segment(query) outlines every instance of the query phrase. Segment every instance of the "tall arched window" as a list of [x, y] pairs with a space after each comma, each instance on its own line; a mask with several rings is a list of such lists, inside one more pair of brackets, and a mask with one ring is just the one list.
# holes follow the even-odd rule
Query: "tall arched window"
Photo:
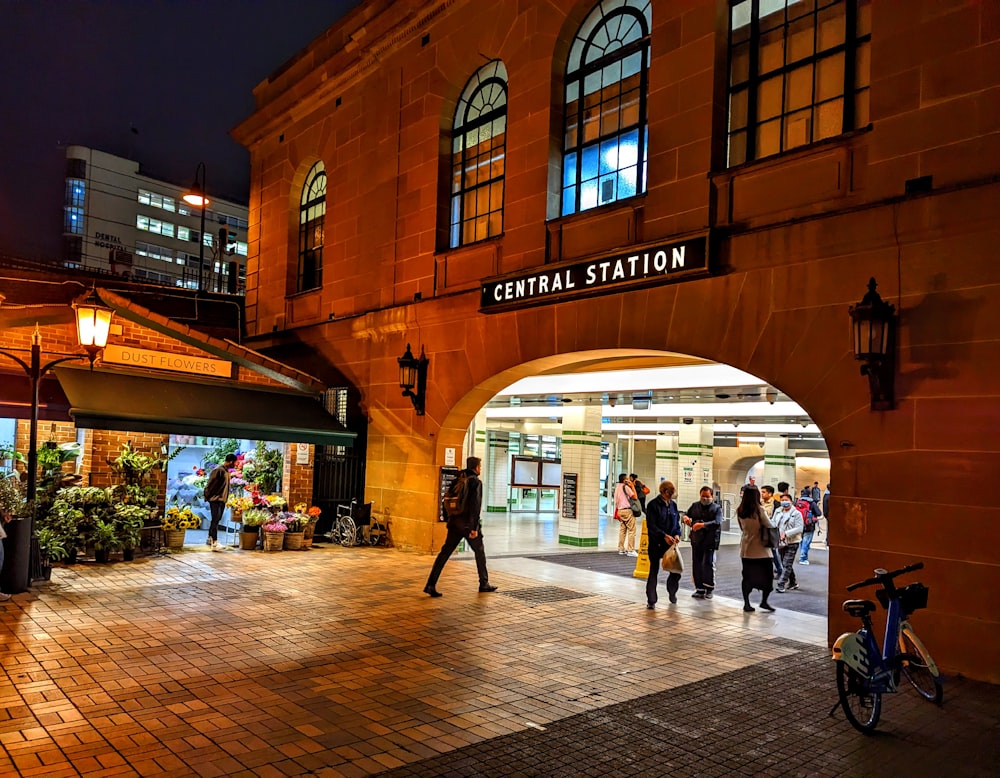
[[566, 89], [562, 198], [562, 214], [567, 215], [631, 197], [646, 190], [647, 86], [650, 55], [651, 0], [604, 0], [595, 6], [577, 32], [570, 49], [565, 81]]
[[468, 81], [457, 106], [453, 124], [452, 141], [452, 174], [450, 224], [450, 247], [457, 247], [498, 235], [503, 231], [503, 208], [507, 103], [507, 73], [502, 61], [494, 60], [481, 68]]
[[309, 171], [302, 193], [300, 204], [299, 253], [297, 279], [297, 292], [318, 288], [322, 285], [322, 261], [324, 238], [324, 226], [326, 206], [326, 190], [327, 186], [325, 170], [322, 162], [317, 162]]

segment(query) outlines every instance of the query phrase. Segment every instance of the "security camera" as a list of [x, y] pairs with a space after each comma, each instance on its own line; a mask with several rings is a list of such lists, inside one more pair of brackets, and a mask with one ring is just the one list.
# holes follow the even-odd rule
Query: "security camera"
[[610, 398], [609, 396], [608, 402], [609, 406], [613, 408], [615, 407], [617, 402], [617, 398], [615, 396], [611, 396]]
[[687, 425], [690, 425], [694, 423], [694, 419], [689, 417], [687, 417], [682, 419], [683, 423]]
[[769, 388], [765, 392], [765, 398], [772, 406], [776, 401], [778, 394], [776, 390]]
[[740, 423], [738, 420], [734, 420], [732, 422], [732, 426], [737, 429]]

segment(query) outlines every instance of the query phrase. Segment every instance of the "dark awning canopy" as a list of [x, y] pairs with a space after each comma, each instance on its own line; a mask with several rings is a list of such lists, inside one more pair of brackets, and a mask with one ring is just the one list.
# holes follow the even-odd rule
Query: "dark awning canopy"
[[70, 403], [69, 413], [78, 427], [126, 431], [202, 435], [343, 446], [352, 446], [356, 434], [349, 431], [325, 410], [317, 398], [300, 392], [254, 388], [250, 386], [169, 376], [154, 376], [107, 369], [90, 370], [60, 366], [54, 371]]

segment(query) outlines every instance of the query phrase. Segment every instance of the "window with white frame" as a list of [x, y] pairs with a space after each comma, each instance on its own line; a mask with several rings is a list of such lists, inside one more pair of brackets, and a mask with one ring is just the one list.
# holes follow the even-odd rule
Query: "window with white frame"
[[170, 237], [174, 237], [176, 233], [176, 229], [174, 224], [139, 214], [136, 218], [136, 225], [137, 229]]
[[646, 191], [648, 73], [650, 58], [651, 0], [604, 0], [594, 7], [577, 32], [570, 47], [565, 79], [565, 101], [561, 213], [566, 215], [613, 203]]
[[168, 248], [151, 244], [141, 241], [136, 241], [135, 246], [135, 255], [145, 256], [163, 261], [172, 263], [174, 260], [174, 251]]

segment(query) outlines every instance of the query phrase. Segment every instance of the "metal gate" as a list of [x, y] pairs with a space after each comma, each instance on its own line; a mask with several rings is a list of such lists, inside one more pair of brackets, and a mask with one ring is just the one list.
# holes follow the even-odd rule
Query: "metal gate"
[[324, 404], [327, 410], [356, 435], [353, 446], [316, 446], [313, 486], [313, 502], [322, 512], [316, 527], [316, 534], [323, 534], [331, 529], [338, 505], [349, 505], [352, 499], [363, 501], [364, 496], [366, 461], [367, 420], [361, 411], [354, 392], [351, 387], [338, 387], [327, 390], [324, 399]]

